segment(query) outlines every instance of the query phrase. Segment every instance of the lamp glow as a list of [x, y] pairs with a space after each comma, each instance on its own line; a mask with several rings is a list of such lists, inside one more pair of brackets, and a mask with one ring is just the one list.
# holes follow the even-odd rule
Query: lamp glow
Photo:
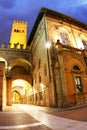
[[49, 48], [51, 47], [51, 41], [49, 39], [46, 43], [46, 47]]

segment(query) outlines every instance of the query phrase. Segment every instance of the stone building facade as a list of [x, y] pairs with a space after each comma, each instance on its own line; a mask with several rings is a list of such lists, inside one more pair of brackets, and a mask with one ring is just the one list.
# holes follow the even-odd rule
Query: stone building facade
[[35, 23], [28, 41], [28, 44], [30, 44], [32, 50], [33, 58], [33, 92], [31, 95], [31, 104], [39, 105], [42, 106], [63, 107], [68, 107], [86, 103], [87, 101], [87, 25], [77, 20], [70, 17], [49, 9], [43, 8], [42, 8], [39, 13], [38, 15]]

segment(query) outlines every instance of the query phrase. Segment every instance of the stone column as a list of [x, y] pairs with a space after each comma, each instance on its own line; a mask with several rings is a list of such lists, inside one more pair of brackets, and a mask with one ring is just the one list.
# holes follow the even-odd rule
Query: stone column
[[10, 106], [12, 105], [12, 77], [13, 76], [9, 75], [7, 77], [7, 105]]

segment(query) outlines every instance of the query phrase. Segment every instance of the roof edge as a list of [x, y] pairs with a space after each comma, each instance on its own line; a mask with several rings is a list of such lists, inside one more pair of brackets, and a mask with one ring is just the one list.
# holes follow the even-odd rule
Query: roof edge
[[56, 19], [59, 19], [63, 21], [73, 25], [78, 26], [86, 30], [87, 30], [87, 25], [80, 21], [71, 17], [66, 15], [67, 14], [63, 14], [59, 12], [46, 8], [42, 7], [40, 10], [40, 11], [37, 17], [34, 25], [30, 34], [28, 42], [28, 46], [30, 44], [33, 38], [39, 23], [40, 23], [41, 20], [44, 14], [45, 14], [50, 17], [50, 16]]

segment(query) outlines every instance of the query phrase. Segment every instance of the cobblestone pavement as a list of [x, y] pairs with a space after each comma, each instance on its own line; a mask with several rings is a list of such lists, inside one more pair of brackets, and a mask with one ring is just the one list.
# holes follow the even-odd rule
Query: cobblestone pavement
[[[81, 107], [77, 109], [74, 108], [70, 109], [63, 109], [49, 108], [36, 106], [30, 105], [23, 105], [19, 104], [21, 105], [14, 105], [11, 107], [7, 106], [4, 110], [4, 112], [0, 112], [0, 130], [87, 130], [87, 111], [87, 106]], [[72, 119], [74, 120], [71, 120]], [[76, 121], [77, 120], [79, 121]]]

